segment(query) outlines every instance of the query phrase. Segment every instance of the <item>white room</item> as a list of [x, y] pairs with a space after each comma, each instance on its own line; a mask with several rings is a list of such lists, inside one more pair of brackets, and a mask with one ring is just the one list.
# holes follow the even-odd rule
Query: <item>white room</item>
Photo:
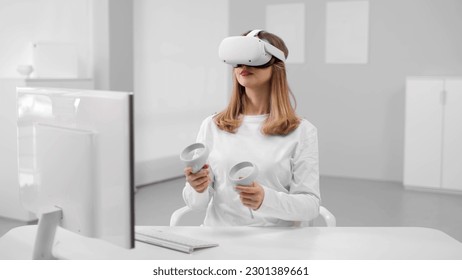
[[[133, 92], [133, 173], [134, 225], [169, 227], [172, 213], [186, 205], [182, 195], [186, 180], [180, 154], [185, 147], [195, 142], [203, 120], [223, 110], [230, 100], [233, 84], [231, 79], [233, 68], [219, 59], [218, 50], [221, 41], [228, 36], [237, 36], [254, 29], [265, 30], [281, 36], [290, 51], [285, 62], [288, 82], [296, 101], [296, 114], [316, 126], [319, 152], [319, 180], [320, 204], [335, 217], [335, 228], [402, 229], [431, 229], [453, 240], [462, 249], [462, 151], [461, 107], [462, 95], [462, 1], [454, 0], [196, 0], [0, 0], [0, 188], [0, 236], [17, 227], [37, 224], [37, 216], [22, 205], [18, 182], [17, 87], [43, 87]], [[192, 211], [182, 218], [182, 225], [193, 227], [201, 225], [206, 211]], [[316, 219], [314, 228], [326, 228], [322, 219]], [[410, 253], [403, 258], [426, 259]], [[385, 259], [394, 259], [393, 255], [383, 255]], [[461, 253], [448, 259], [460, 259]], [[320, 254], [319, 258], [337, 258]], [[367, 257], [358, 255], [352, 259], [363, 259]]]

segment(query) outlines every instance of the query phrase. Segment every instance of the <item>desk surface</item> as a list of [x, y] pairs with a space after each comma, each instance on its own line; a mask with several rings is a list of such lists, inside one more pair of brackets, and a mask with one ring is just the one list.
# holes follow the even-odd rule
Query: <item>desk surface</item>
[[[261, 260], [272, 259], [315, 259], [319, 260], [332, 259], [340, 260], [349, 259], [357, 260], [370, 259], [374, 260], [385, 259], [393, 260], [406, 259], [453, 259], [462, 260], [462, 243], [442, 232], [434, 229], [415, 227], [316, 227], [282, 228], [230, 227], [156, 227], [162, 230], [219, 243], [218, 247], [199, 250], [189, 254], [179, 252], [139, 242], [136, 242], [136, 249], [126, 250], [95, 239], [81, 237], [59, 228], [57, 232], [53, 251], [56, 258], [69, 259], [152, 259], [175, 260], [232, 259], [236, 260], [253, 259]], [[0, 239], [0, 259], [27, 259], [31, 257], [33, 240], [35, 240], [36, 226], [25, 226], [14, 228]]]

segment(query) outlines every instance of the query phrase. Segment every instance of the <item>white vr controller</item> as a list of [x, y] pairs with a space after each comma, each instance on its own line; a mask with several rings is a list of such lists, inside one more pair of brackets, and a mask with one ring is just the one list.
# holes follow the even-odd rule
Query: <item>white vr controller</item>
[[[245, 161], [235, 164], [229, 171], [228, 176], [233, 185], [250, 186], [254, 182], [257, 177], [259, 172], [257, 166], [251, 162]], [[249, 212], [252, 219], [255, 218], [252, 211], [249, 207]]]
[[250, 162], [246, 161], [235, 164], [232, 168], [231, 168], [228, 175], [231, 182], [235, 185], [248, 186], [252, 184], [254, 182], [258, 175], [258, 170], [257, 166]]
[[192, 169], [192, 173], [196, 173], [202, 169], [202, 168], [205, 164], [209, 155], [209, 149], [202, 143], [195, 143], [188, 146], [184, 149], [180, 155], [180, 158], [186, 167], [191, 167]]
[[237, 65], [260, 66], [268, 63], [273, 56], [282, 61], [285, 61], [285, 55], [282, 51], [265, 41], [257, 37], [256, 37], [261, 30], [254, 30], [245, 36], [234, 36], [225, 38], [219, 46], [219, 57], [226, 63], [236, 67]]

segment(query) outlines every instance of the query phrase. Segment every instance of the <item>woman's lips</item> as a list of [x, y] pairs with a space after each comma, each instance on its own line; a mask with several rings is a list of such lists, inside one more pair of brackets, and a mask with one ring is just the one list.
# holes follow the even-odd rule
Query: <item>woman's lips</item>
[[243, 76], [247, 76], [251, 74], [252, 74], [252, 73], [246, 70], [244, 70], [240, 72], [240, 75]]

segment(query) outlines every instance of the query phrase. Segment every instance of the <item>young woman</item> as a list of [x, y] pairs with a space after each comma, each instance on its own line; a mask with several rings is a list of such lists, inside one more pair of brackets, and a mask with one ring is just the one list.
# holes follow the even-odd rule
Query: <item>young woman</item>
[[[184, 172], [187, 181], [183, 191], [183, 197], [187, 205], [192, 209], [207, 208], [204, 226], [230, 226], [235, 225], [264, 226], [291, 226], [298, 222], [308, 221], [318, 216], [320, 202], [317, 129], [310, 122], [297, 116], [290, 100], [291, 93], [288, 85], [284, 61], [272, 56], [269, 62], [260, 66], [237, 65], [233, 72], [233, 90], [229, 104], [223, 111], [204, 120], [197, 137], [197, 142], [203, 142], [210, 150], [208, 162], [199, 172], [193, 174], [190, 168], [185, 168]], [[230, 181], [228, 175], [229, 170], [235, 163], [248, 161], [256, 165], [259, 171], [257, 179], [249, 186], [234, 186]], [[261, 30], [256, 36], [282, 51], [287, 59], [288, 50], [283, 41], [275, 35]]]

